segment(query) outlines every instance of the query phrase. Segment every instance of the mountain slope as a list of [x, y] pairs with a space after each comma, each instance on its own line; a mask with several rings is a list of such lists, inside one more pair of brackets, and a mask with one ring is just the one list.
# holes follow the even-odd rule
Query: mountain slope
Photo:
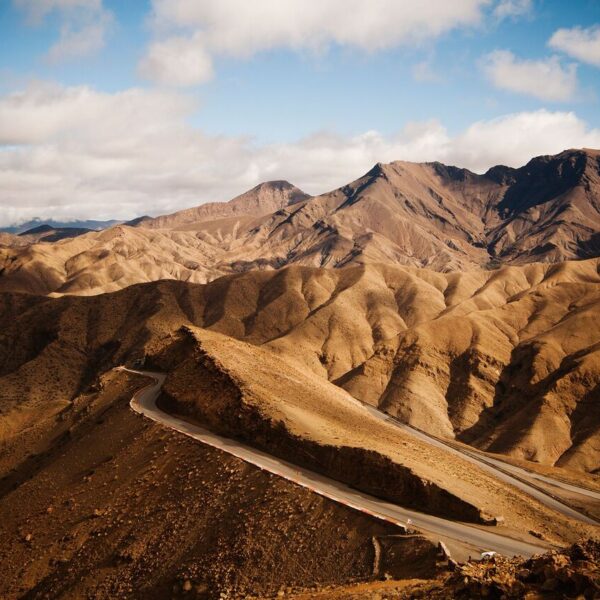
[[[169, 375], [165, 388], [170, 399], [208, 423], [211, 428], [301, 460], [309, 456], [331, 476], [353, 482], [355, 486], [429, 512], [472, 521], [482, 521], [481, 513], [506, 515], [506, 526], [520, 531], [539, 530], [550, 540], [570, 540], [591, 533], [591, 529], [552, 512], [526, 495], [482, 472], [478, 467], [442, 449], [433, 449], [382, 421], [368, 416], [368, 412], [345, 392], [323, 378], [317, 378], [311, 367], [298, 360], [298, 347], [291, 351], [276, 345], [290, 317], [276, 303], [278, 289], [282, 300], [296, 297], [302, 280], [308, 282], [304, 292], [316, 304], [311, 326], [332, 324], [331, 310], [353, 307], [354, 316], [341, 312], [338, 319], [363, 325], [371, 316], [364, 311], [362, 294], [360, 268], [336, 271], [289, 268], [276, 275], [286, 274], [288, 281], [275, 281], [272, 273], [248, 273], [201, 287], [172, 281], [133, 286], [116, 293], [92, 297], [37, 298], [30, 295], [0, 294], [2, 337], [0, 360], [0, 429], [3, 442], [0, 472], [10, 477], [11, 470], [52, 442], [48, 437], [54, 426], [82, 410], [82, 397], [103, 390], [103, 376], [115, 366], [142, 356]], [[228, 328], [256, 336], [254, 345], [240, 342], [217, 332]], [[314, 295], [334, 282], [328, 297]], [[330, 353], [337, 337], [328, 334]], [[341, 351], [344, 330], [337, 333]], [[258, 292], [254, 299], [247, 294], [253, 289]], [[182, 337], [182, 325], [191, 333]], [[302, 317], [297, 330], [309, 319]], [[264, 348], [255, 347], [262, 337]]]
[[[600, 383], [600, 288], [599, 259], [559, 264], [538, 264], [487, 271], [445, 274], [423, 269], [385, 265], [356, 266], [338, 270], [295, 267], [274, 271], [256, 271], [225, 277], [206, 285], [163, 282], [131, 287], [119, 293], [80, 299], [65, 297], [56, 301], [27, 295], [3, 294], [3, 362], [25, 361], [3, 383], [3, 394], [23, 400], [18, 419], [26, 419], [29, 394], [22, 391], [22, 380], [35, 375], [31, 395], [38, 388], [50, 391], [57, 400], [65, 395], [42, 375], [46, 368], [36, 367], [37, 356], [51, 364], [62, 387], [72, 380], [73, 392], [92, 365], [118, 364], [135, 354], [156, 352], [155, 343], [184, 324], [206, 328], [258, 345], [263, 345], [316, 376], [338, 384], [355, 397], [377, 406], [432, 434], [458, 438], [482, 448], [548, 464], [595, 472], [600, 464], [598, 407]], [[59, 376], [71, 359], [80, 365]], [[66, 336], [59, 334], [63, 322], [73, 331]]]
[[273, 182], [261, 185], [228, 203], [209, 204], [154, 219], [141, 218], [130, 226], [119, 226], [51, 244], [38, 244], [0, 249], [0, 290], [47, 294], [94, 294], [118, 289], [137, 282], [172, 279], [201, 283], [232, 273], [257, 269], [274, 270], [290, 264], [337, 268], [352, 264], [386, 263], [425, 267], [443, 272], [490, 268], [505, 264], [550, 263], [596, 256], [600, 253], [600, 151], [570, 150], [553, 157], [537, 157], [521, 168], [495, 167], [483, 175], [435, 163], [418, 164], [401, 162], [375, 166], [369, 173], [352, 183], [330, 193], [310, 198], [286, 182]]
[[309, 196], [296, 187], [286, 181], [272, 181], [263, 183], [227, 202], [214, 202], [183, 210], [174, 213], [153, 218], [149, 217], [143, 217], [127, 223], [137, 227], [174, 229], [185, 228], [195, 224], [224, 218], [245, 216], [250, 217], [257, 217], [274, 212], [284, 207], [306, 200]]

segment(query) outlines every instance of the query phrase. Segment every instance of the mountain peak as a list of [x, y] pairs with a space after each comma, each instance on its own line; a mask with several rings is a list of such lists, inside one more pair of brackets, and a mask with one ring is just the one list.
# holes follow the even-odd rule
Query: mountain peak
[[275, 212], [290, 205], [303, 201], [311, 197], [289, 182], [284, 180], [274, 180], [260, 183], [251, 189], [226, 202], [215, 202], [203, 204], [166, 215], [150, 218], [141, 217], [128, 222], [129, 225], [148, 228], [175, 228], [184, 226], [188, 227], [193, 223], [201, 223], [213, 220], [235, 217], [258, 217]]
[[502, 200], [498, 205], [498, 209], [501, 214], [508, 216], [523, 212], [533, 207], [558, 197], [580, 184], [584, 175], [590, 164], [590, 159], [597, 160], [598, 153], [579, 149], [568, 149], [556, 155], [547, 155], [535, 157], [524, 166], [510, 171], [510, 177], [501, 182], [510, 184]]
[[271, 180], [259, 184], [250, 190], [229, 201], [228, 204], [234, 203], [243, 197], [248, 198], [257, 193], [257, 202], [264, 202], [269, 195], [281, 195], [289, 200], [286, 205], [291, 205], [311, 197], [293, 184], [286, 180]]

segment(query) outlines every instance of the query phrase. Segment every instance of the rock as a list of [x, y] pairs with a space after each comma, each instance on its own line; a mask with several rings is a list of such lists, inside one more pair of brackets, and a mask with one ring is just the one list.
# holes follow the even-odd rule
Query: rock
[[552, 579], [548, 579], [542, 584], [541, 589], [544, 591], [552, 591], [556, 590], [559, 584], [558, 580], [554, 578], [550, 578]]
[[543, 534], [534, 530], [529, 530], [529, 532], [528, 533], [534, 537], [538, 538], [539, 539], [544, 539], [544, 538]]

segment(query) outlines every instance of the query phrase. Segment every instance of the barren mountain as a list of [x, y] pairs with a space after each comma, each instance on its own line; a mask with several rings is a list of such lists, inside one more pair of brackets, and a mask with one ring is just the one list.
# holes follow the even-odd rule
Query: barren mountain
[[212, 598], [232, 589], [241, 597], [274, 594], [284, 586], [308, 581], [335, 584], [376, 577], [374, 548], [392, 544], [398, 576], [436, 567], [433, 545], [421, 537], [387, 538], [397, 531], [273, 477], [242, 462], [171, 433], [130, 412], [127, 400], [141, 382], [113, 368], [146, 356], [147, 365], [168, 373], [162, 405], [220, 432], [349, 483], [362, 490], [426, 512], [481, 524], [491, 515], [505, 516], [504, 533], [528, 539], [527, 531], [560, 544], [596, 534], [597, 528], [567, 518], [450, 452], [423, 443], [383, 421], [372, 419], [354, 395], [435, 433], [470, 440], [482, 447], [577, 469], [581, 474], [547, 466], [551, 474], [597, 488], [598, 448], [597, 394], [600, 371], [597, 353], [600, 259], [555, 264], [536, 264], [460, 274], [389, 265], [358, 265], [336, 270], [294, 266], [275, 271], [254, 271], [228, 276], [206, 284], [165, 281], [134, 285], [110, 294], [53, 298], [17, 293], [0, 293], [0, 536], [0, 594], [4, 597], [163, 597], [168, 594]]
[[259, 217], [276, 211], [307, 199], [309, 196], [296, 187], [286, 181], [272, 181], [260, 184], [251, 190], [227, 202], [214, 202], [183, 210], [167, 215], [154, 218], [148, 217], [142, 217], [129, 222], [128, 225], [145, 227], [155, 229], [174, 229], [192, 227], [197, 224], [232, 217]]
[[[156, 354], [158, 341], [186, 324], [210, 329], [269, 349], [298, 364], [300, 368], [346, 389], [351, 395], [379, 407], [428, 432], [472, 443], [482, 448], [548, 464], [595, 472], [600, 462], [597, 440], [600, 434], [597, 408], [600, 379], [599, 330], [600, 280], [598, 259], [560, 264], [536, 264], [459, 274], [385, 265], [367, 265], [335, 270], [296, 267], [275, 271], [256, 271], [219, 279], [207, 285], [160, 282], [90, 299], [62, 298], [55, 301], [27, 295], [4, 294], [2, 348], [4, 365], [3, 398], [14, 398], [16, 413], [4, 404], [4, 428], [11, 430], [14, 424], [39, 421], [38, 394], [50, 394], [59, 407], [61, 398], [70, 398], [94, 371], [124, 362], [132, 352]], [[23, 382], [32, 377], [31, 392], [23, 391]]]
[[0, 248], [0, 290], [47, 294], [94, 294], [116, 290], [138, 282], [169, 279], [203, 283], [231, 273], [257, 269], [278, 269], [289, 264], [337, 268], [352, 264], [386, 263], [425, 267], [442, 272], [496, 267], [502, 264], [526, 264], [532, 262], [557, 262], [600, 255], [600, 151], [571, 149], [560, 154], [535, 158], [522, 168], [495, 167], [482, 175], [436, 163], [419, 164], [402, 162], [379, 164], [358, 180], [333, 192], [310, 198], [285, 181], [263, 184], [230, 202], [209, 204], [154, 219], [144, 218], [101, 232], [96, 232], [51, 244], [30, 244], [25, 247]]
[[[206, 286], [164, 282], [133, 286], [117, 293], [85, 298], [69, 297], [50, 299], [18, 294], [1, 294], [0, 431], [3, 447], [0, 469], [6, 474], [56, 440], [56, 427], [72, 415], [80, 415], [81, 397], [103, 389], [102, 378], [115, 366], [143, 356], [170, 375], [165, 385], [166, 401], [209, 424], [212, 430], [243, 439], [294, 460], [317, 460], [312, 467], [369, 492], [422, 511], [480, 523], [497, 514], [506, 515], [506, 526], [521, 532], [531, 529], [542, 532], [547, 539], [573, 541], [576, 535], [591, 534], [590, 528], [554, 513], [521, 492], [495, 480], [474, 465], [446, 451], [431, 448], [372, 416], [347, 393], [327, 380], [326, 372], [347, 371], [370, 356], [382, 334], [387, 338], [421, 304], [411, 298], [395, 317], [386, 310], [397, 286], [421, 285], [420, 275], [397, 268], [355, 267], [336, 271], [290, 268], [277, 273], [251, 273], [219, 280]], [[346, 355], [349, 337], [367, 329], [372, 333], [353, 357]], [[219, 331], [245, 338], [253, 344], [237, 341]], [[373, 313], [372, 302], [382, 305], [382, 313]], [[414, 410], [419, 413], [421, 403], [415, 401]]]

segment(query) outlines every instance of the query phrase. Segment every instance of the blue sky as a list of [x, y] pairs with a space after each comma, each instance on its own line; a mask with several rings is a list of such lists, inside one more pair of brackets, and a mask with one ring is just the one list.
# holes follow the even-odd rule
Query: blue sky
[[[518, 166], [535, 154], [555, 152], [573, 145], [600, 144], [600, 2], [596, 0], [455, 0], [450, 9], [445, 1], [339, 0], [257, 0], [252, 6], [241, 0], [127, 0], [0, 0], [0, 185], [2, 190], [0, 224], [32, 217], [128, 217], [143, 213], [158, 213], [209, 200], [223, 200], [265, 179], [281, 176], [316, 194], [359, 176], [372, 162], [397, 159], [453, 162], [482, 172], [497, 161]], [[148, 151], [150, 143], [162, 146], [169, 159], [156, 150]]]

